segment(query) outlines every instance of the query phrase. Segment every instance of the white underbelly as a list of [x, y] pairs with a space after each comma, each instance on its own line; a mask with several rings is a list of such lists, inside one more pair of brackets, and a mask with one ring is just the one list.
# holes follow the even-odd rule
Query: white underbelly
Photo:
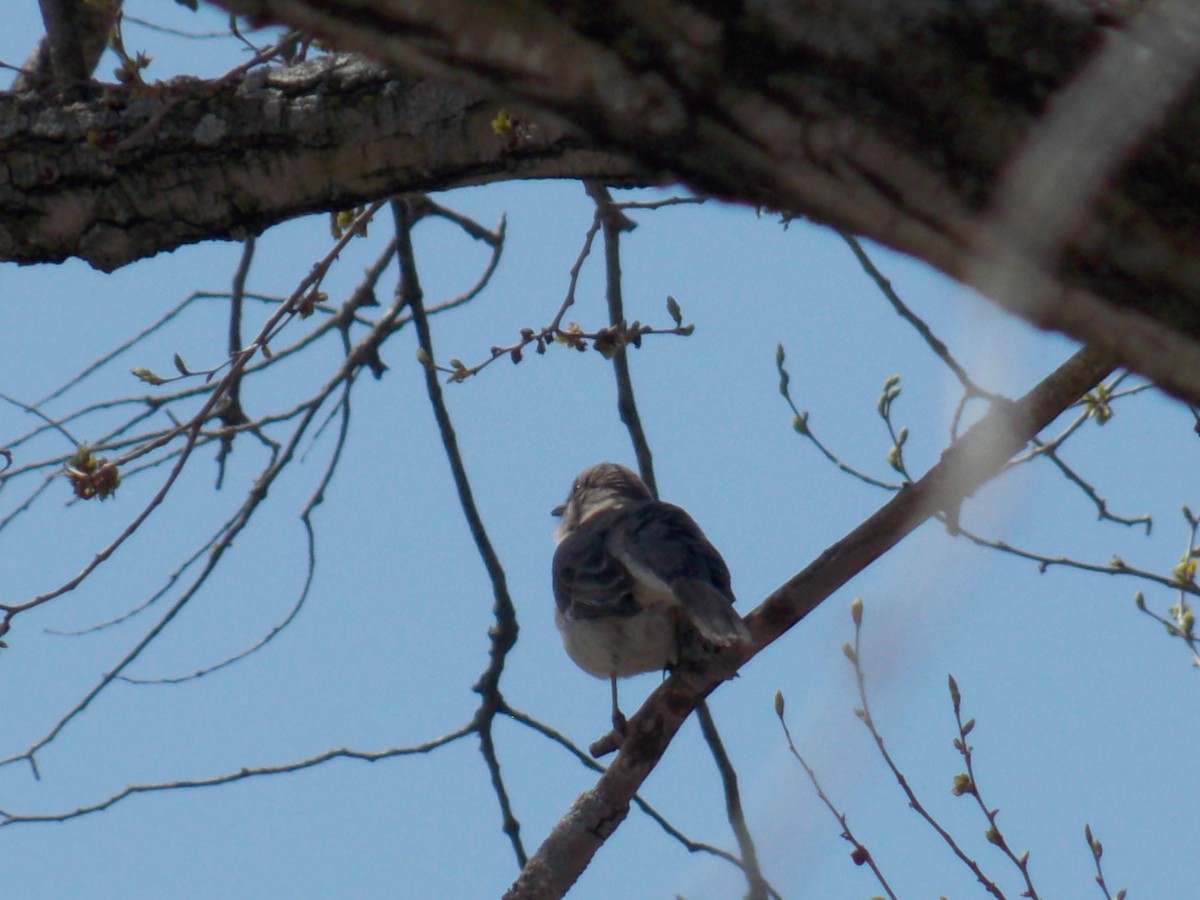
[[645, 606], [639, 614], [629, 617], [610, 616], [595, 618], [568, 619], [557, 609], [555, 618], [568, 654], [581, 669], [599, 678], [608, 679], [614, 674], [621, 677], [662, 670], [678, 662], [677, 609], [668, 605], [656, 604]]

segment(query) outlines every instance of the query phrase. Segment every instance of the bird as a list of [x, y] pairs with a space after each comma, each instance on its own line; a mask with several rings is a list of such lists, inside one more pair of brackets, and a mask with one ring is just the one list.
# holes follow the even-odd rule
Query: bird
[[678, 506], [656, 500], [638, 475], [617, 463], [601, 462], [586, 469], [575, 479], [565, 503], [552, 510], [560, 519], [555, 535], [558, 542], [552, 562], [552, 584], [556, 603], [555, 620], [568, 655], [584, 671], [611, 683], [613, 733], [623, 738], [627, 723], [618, 705], [617, 679], [643, 673], [674, 669], [697, 648], [706, 653], [751, 642], [751, 632], [733, 607], [735, 600], [727, 564], [690, 515]]

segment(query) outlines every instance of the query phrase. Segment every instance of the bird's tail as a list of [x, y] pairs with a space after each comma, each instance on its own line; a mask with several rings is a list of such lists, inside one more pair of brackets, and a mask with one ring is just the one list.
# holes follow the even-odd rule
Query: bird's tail
[[750, 631], [727, 597], [706, 581], [683, 578], [675, 581], [671, 586], [673, 592], [680, 602], [688, 618], [703, 637], [714, 645], [725, 647], [740, 643], [751, 643]]

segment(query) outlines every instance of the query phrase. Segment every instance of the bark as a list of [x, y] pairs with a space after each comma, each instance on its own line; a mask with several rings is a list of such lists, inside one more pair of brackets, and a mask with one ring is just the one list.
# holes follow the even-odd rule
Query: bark
[[[1194, 84], [1200, 16], [1185, 0], [1143, 4], [1078, 0], [829, 0], [817, 2], [603, 4], [526, 0], [504, 4], [290, 0], [219, 0], [224, 7], [262, 19], [280, 19], [410, 71], [515, 99], [574, 123], [599, 145], [627, 154], [654, 171], [669, 171], [700, 192], [825, 221], [910, 253], [971, 284], [1035, 323], [1107, 350], [1175, 392], [1200, 402], [1200, 228], [1200, 170], [1193, 162], [1200, 115]], [[1067, 109], [1104, 112], [1078, 124], [1057, 116], [1056, 147], [1040, 181], [1009, 178], [1045, 129], [1056, 124], [1057, 102], [1078, 79], [1093, 88]], [[1059, 194], [1066, 205], [1043, 215]], [[1108, 78], [1086, 78], [1097, 66]]]
[[589, 149], [573, 130], [547, 125], [517, 139], [497, 135], [490, 124], [500, 110], [496, 103], [435, 82], [398, 79], [383, 68], [356, 56], [326, 56], [295, 66], [257, 70], [212, 82], [181, 78], [143, 90], [105, 86], [86, 100], [58, 106], [34, 91], [0, 98], [0, 259], [25, 263], [58, 262], [74, 255], [105, 271], [187, 243], [217, 238], [240, 239], [286, 219], [313, 212], [345, 209], [396, 193], [442, 189], [497, 180], [592, 175], [622, 183], [634, 171], [631, 163], [613, 154]]
[[[1194, 83], [1200, 15], [1187, 0], [1143, 4], [1113, 0], [767, 0], [754, 4], [517, 1], [497, 4], [450, 0], [219, 0], [229, 10], [306, 29], [428, 82], [360, 83], [352, 65], [220, 85], [174, 83], [151, 98], [110, 92], [81, 105], [54, 110], [35, 97], [9, 98], [0, 109], [2, 227], [0, 257], [28, 262], [79, 255], [106, 269], [187, 240], [237, 236], [302, 212], [348, 206], [388, 192], [539, 175], [681, 181], [699, 192], [830, 223], [918, 257], [981, 290], [1041, 327], [1059, 329], [1118, 358], [1178, 394], [1200, 403], [1200, 171], [1194, 162], [1200, 118]], [[497, 140], [487, 127], [501, 104], [518, 108], [531, 129], [518, 141]], [[443, 97], [427, 107], [414, 98], [427, 92]]]
[[[390, 81], [377, 67], [330, 62], [210, 84], [175, 82], [142, 97], [112, 89], [70, 107], [53, 108], [40, 96], [7, 97], [0, 107], [0, 258], [33, 263], [79, 256], [106, 270], [188, 241], [237, 237], [304, 212], [342, 208], [387, 194], [492, 180], [556, 175], [642, 182], [671, 178], [707, 194], [835, 224], [917, 257], [978, 288], [1031, 321], [1111, 352], [1176, 393], [1200, 403], [1200, 172], [1195, 153], [1200, 114], [1193, 87], [1200, 18], [1184, 0], [1149, 5], [1101, 0], [837, 0], [730, 5], [685, 1], [632, 4], [523, 0], [499, 4], [446, 0], [220, 0], [230, 10], [307, 29], [427, 82]], [[523, 108], [521, 139], [499, 139], [488, 126], [503, 103]], [[1092, 86], [1072, 103], [1061, 102], [1081, 82]]]

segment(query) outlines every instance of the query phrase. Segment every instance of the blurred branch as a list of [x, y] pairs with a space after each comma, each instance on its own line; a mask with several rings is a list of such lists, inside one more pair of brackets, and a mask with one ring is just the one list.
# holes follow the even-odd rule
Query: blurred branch
[[108, 43], [110, 31], [121, 12], [122, 0], [109, 0], [103, 3], [91, 3], [80, 0], [39, 0], [46, 33], [25, 63], [13, 85], [13, 92], [40, 91], [50, 87], [68, 96], [79, 96], [83, 94], [93, 72]]

